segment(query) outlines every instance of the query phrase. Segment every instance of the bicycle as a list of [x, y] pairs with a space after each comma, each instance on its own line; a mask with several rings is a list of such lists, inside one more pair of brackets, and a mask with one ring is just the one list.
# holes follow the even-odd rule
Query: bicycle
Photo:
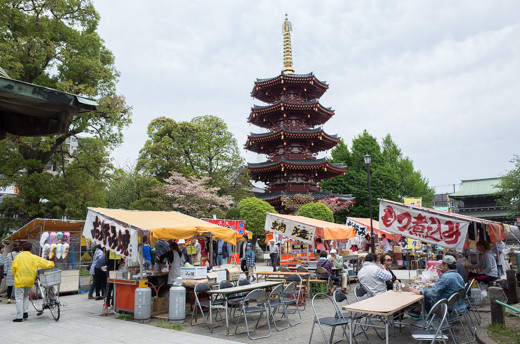
[[35, 280], [35, 284], [31, 292], [30, 299], [32, 304], [38, 315], [42, 315], [44, 310], [48, 308], [55, 321], [59, 321], [60, 315], [59, 286], [61, 280], [61, 270], [55, 269], [46, 269], [44, 270], [38, 270], [37, 276]]

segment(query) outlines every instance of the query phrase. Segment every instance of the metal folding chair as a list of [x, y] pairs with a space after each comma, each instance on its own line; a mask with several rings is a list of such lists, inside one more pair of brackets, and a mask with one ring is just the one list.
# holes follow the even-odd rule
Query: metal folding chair
[[[319, 316], [314, 303], [316, 298], [325, 298], [329, 300], [332, 304], [333, 309], [335, 309], [333, 301], [331, 297], [324, 293], [318, 293], [313, 296], [311, 303], [314, 315], [313, 323], [309, 340], [309, 344], [311, 343], [314, 329], [315, 325], [318, 324], [325, 344], [330, 344], [338, 342], [342, 340], [346, 335], [346, 327], [350, 321], [342, 317], [338, 317], [337, 314], [333, 314], [333, 316], [321, 317]], [[342, 336], [338, 341], [334, 342], [333, 341], [336, 327], [341, 326], [343, 330]], [[324, 330], [324, 326], [332, 327], [331, 333], [328, 339]]]
[[[360, 284], [354, 288], [354, 295], [356, 299], [358, 302], [369, 298], [373, 296], [368, 289], [361, 284]], [[374, 330], [377, 335], [380, 339], [384, 339], [384, 336], [380, 334], [377, 330], [377, 328], [373, 321], [373, 319], [380, 321], [385, 321], [381, 318], [376, 316], [366, 315], [364, 315], [365, 320], [367, 325], [365, 325], [368, 329], [368, 326], [373, 327]], [[360, 325], [365, 332], [367, 328], [363, 328], [362, 324], [360, 324]]]
[[[268, 297], [265, 291], [261, 289], [255, 289], [247, 294], [241, 304], [241, 312], [238, 319], [235, 331], [235, 334], [239, 334], [238, 329], [242, 315], [244, 318], [244, 320], [248, 337], [252, 340], [262, 338], [268, 338], [271, 334], [271, 330], [269, 316], [269, 302]], [[263, 336], [251, 337], [251, 334], [255, 332], [258, 329], [260, 321], [263, 317], [264, 312], [268, 328], [268, 334]], [[258, 314], [258, 318], [255, 327], [255, 329], [251, 331], [249, 328], [248, 315], [252, 315], [254, 314]]]
[[[212, 289], [207, 284], [203, 283], [197, 283], [194, 289], [195, 303], [190, 323], [193, 326], [197, 325], [197, 311], [200, 311], [204, 322], [209, 329], [213, 332], [212, 320], [212, 310], [217, 308], [217, 314], [215, 317], [215, 321], [218, 315], [222, 321], [224, 320], [220, 312], [221, 308], [225, 310], [225, 305], [223, 300], [218, 300], [212, 301], [210, 296], [207, 300], [200, 300], [200, 294], [206, 293]], [[206, 316], [203, 308], [207, 308], [209, 311], [209, 317]], [[210, 323], [207, 321], [210, 320]]]
[[327, 279], [320, 277], [317, 279], [326, 280], [327, 280], [327, 290], [331, 290], [330, 289], [331, 280], [330, 275], [326, 269], [322, 267], [317, 267], [316, 270], [316, 276], [328, 274], [328, 278]]
[[417, 342], [422, 341], [426, 341], [432, 343], [432, 344], [439, 341], [446, 343], [449, 338], [443, 331], [448, 331], [450, 326], [447, 322], [447, 312], [448, 308], [447, 304], [446, 299], [442, 299], [435, 304], [430, 311], [424, 323], [424, 327], [419, 330], [412, 331], [411, 335], [413, 339]]
[[477, 324], [478, 325], [480, 325], [482, 319], [478, 308], [473, 301], [471, 297], [471, 293], [472, 285], [475, 283], [477, 283], [476, 280], [471, 280], [470, 282], [466, 283], [465, 289], [465, 297], [464, 299], [467, 307], [469, 311], [473, 316], [474, 317]]
[[290, 313], [290, 306], [295, 306], [293, 314], [294, 313], [298, 312], [299, 318], [299, 322], [292, 324], [289, 320], [289, 325], [292, 326], [299, 324], [302, 322], [302, 318], [299, 307], [298, 302], [298, 298], [293, 297], [296, 290], [296, 282], [293, 281], [288, 284], [285, 288], [283, 292], [283, 301], [288, 313]]
[[462, 321], [462, 316], [457, 310], [457, 305], [460, 299], [460, 296], [458, 292], [456, 292], [449, 297], [447, 301], [448, 309], [447, 321], [450, 326], [449, 331], [455, 343], [459, 343], [456, 336], [453, 325], [459, 323], [464, 333], [467, 341], [460, 344], [467, 344], [472, 342], [469, 337], [465, 327]]
[[301, 265], [299, 266], [298, 267], [296, 271], [299, 272], [309, 272], [309, 270], [307, 269], [308, 268], [302, 265]]
[[[342, 312], [341, 308], [342, 304], [349, 304], [347, 297], [341, 290], [336, 290], [333, 294], [332, 298], [334, 306], [336, 310], [336, 316], [339, 318], [343, 318], [350, 321], [351, 317], [351, 312]], [[356, 332], [357, 323], [365, 317], [363, 314], [358, 313], [354, 313], [352, 316], [352, 320], [354, 321], [353, 326], [353, 334], [352, 336], [357, 343], [356, 337], [362, 333], [363, 333], [369, 342], [368, 334], [367, 336], [365, 329], [360, 325], [361, 332], [357, 333]]]
[[[283, 292], [284, 288], [283, 284], [279, 284], [269, 293], [269, 308], [270, 320], [274, 325], [277, 331], [283, 330], [289, 328], [290, 325], [287, 310], [284, 302], [283, 301]], [[278, 328], [275, 318], [275, 316], [279, 308], [281, 308], [283, 313], [282, 316], [284, 316], [287, 322], [287, 326], [283, 328]]]
[[[305, 309], [306, 303], [306, 299], [304, 294], [303, 293], [303, 287], [304, 285], [301, 276], [297, 275], [290, 275], [286, 277], [286, 281], [289, 282], [294, 282], [296, 283], [296, 287], [297, 288], [292, 291], [291, 290], [292, 296], [292, 298], [296, 298], [298, 299], [297, 303], [298, 307], [302, 302], [303, 306], [302, 311], [306, 310]], [[289, 295], [284, 296], [289, 298]]]
[[280, 266], [282, 267], [279, 267], [278, 271], [281, 272], [290, 272], [291, 270], [284, 266]]

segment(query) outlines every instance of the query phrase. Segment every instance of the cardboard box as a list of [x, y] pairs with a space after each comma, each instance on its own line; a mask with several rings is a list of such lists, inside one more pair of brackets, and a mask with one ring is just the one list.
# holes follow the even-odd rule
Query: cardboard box
[[185, 267], [181, 267], [181, 277], [184, 279], [203, 279], [207, 277], [207, 268], [205, 267], [195, 267], [191, 268]]
[[153, 298], [153, 313], [159, 313], [168, 312], [169, 306], [169, 298], [167, 297], [157, 297]]
[[236, 281], [240, 279], [240, 267], [236, 266], [231, 266], [233, 267], [226, 268], [227, 274], [227, 280], [230, 281]]
[[227, 273], [226, 269], [222, 268], [213, 268], [212, 271], [212, 273], [214, 273], [217, 275], [216, 279], [216, 283], [220, 283], [220, 281], [228, 279], [227, 278]]
[[209, 285], [210, 285], [218, 283], [217, 281], [218, 275], [216, 272], [210, 272], [208, 273], [207, 274], [207, 280]]

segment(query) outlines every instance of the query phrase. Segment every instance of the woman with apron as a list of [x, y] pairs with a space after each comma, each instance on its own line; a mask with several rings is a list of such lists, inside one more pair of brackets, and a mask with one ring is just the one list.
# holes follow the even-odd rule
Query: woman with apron
[[181, 273], [181, 268], [182, 264], [181, 259], [181, 253], [178, 246], [176, 242], [172, 242], [170, 245], [170, 250], [159, 257], [161, 261], [166, 257], [170, 266], [168, 277], [168, 284], [173, 285], [177, 277], [180, 277]]

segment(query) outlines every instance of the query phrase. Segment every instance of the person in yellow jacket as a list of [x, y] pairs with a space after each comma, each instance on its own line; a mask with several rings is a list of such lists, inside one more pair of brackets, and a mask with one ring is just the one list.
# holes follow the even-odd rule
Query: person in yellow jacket
[[17, 316], [12, 322], [22, 322], [22, 320], [28, 318], [29, 297], [32, 287], [34, 284], [38, 268], [42, 268], [45, 269], [54, 267], [54, 263], [31, 253], [32, 244], [29, 242], [25, 242], [22, 246], [22, 252], [16, 256], [12, 263], [12, 270], [14, 277], [15, 295], [17, 312]]

